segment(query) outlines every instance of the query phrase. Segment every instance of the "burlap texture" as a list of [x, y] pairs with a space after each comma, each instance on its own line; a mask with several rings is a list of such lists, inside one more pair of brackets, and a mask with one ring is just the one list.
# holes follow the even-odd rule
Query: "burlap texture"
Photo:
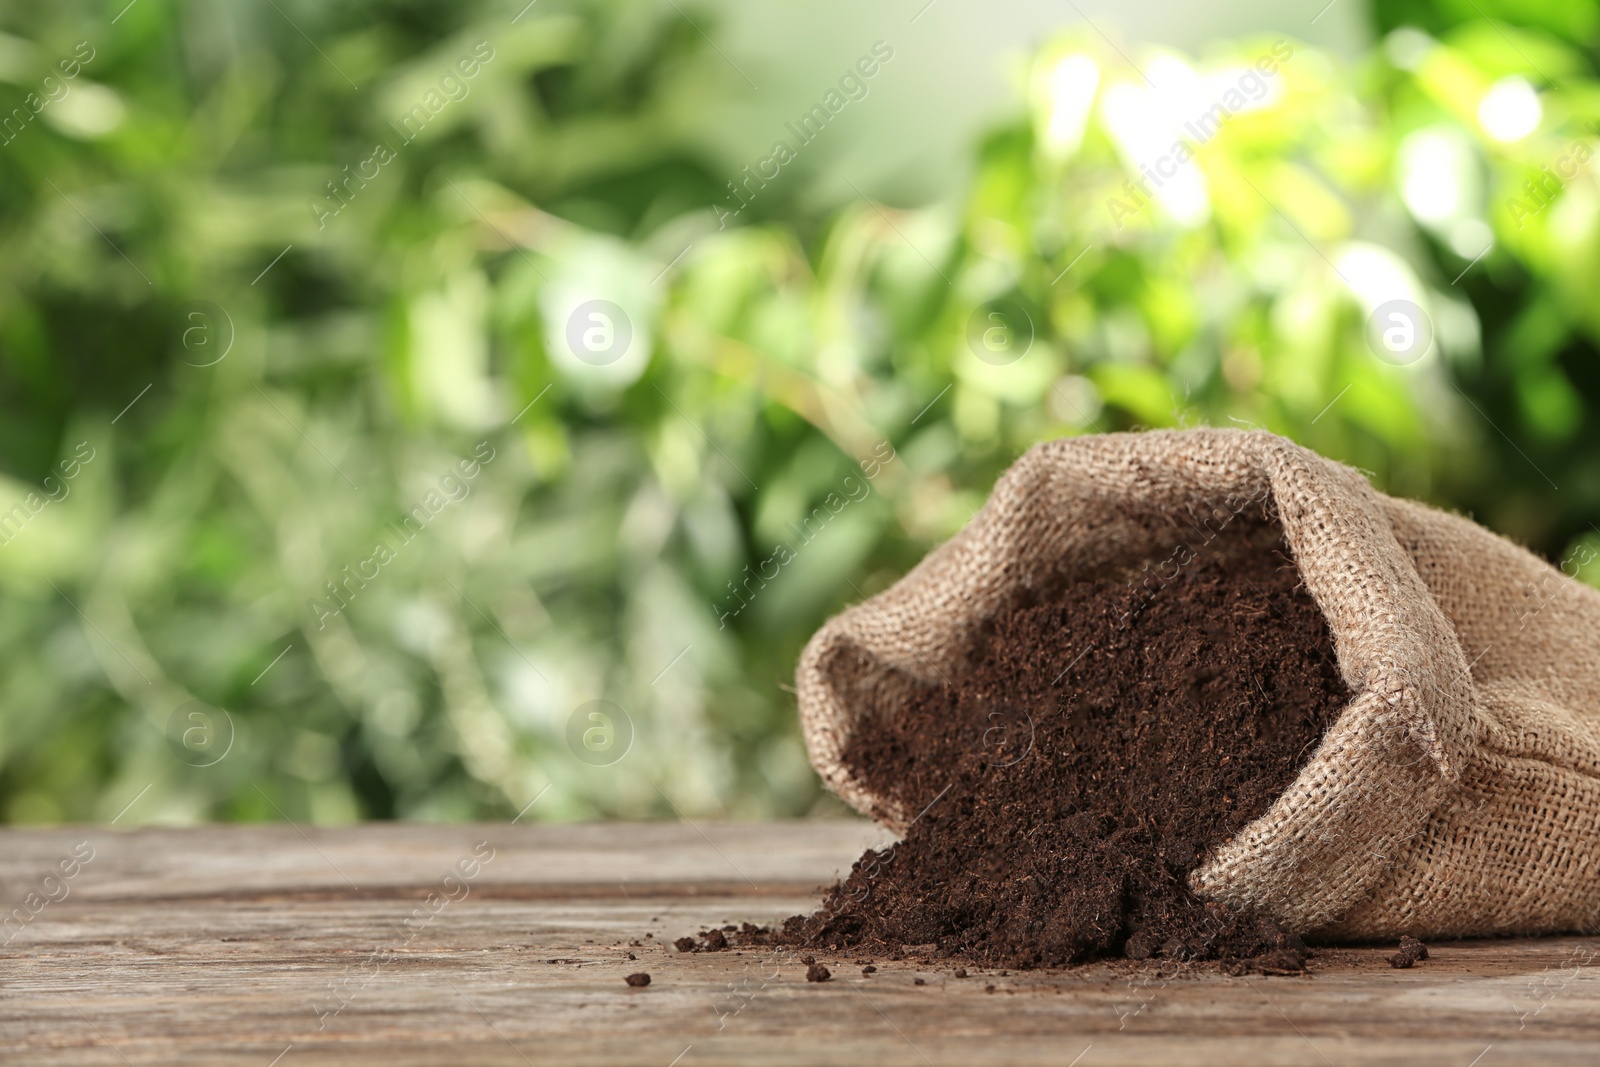
[[930, 798], [902, 796], [894, 783], [869, 781], [844, 761], [852, 729], [873, 716], [894, 716], [912, 691], [958, 676], [986, 620], [1020, 593], [1169, 557], [1177, 546], [1228, 537], [1227, 520], [1248, 500], [1275, 511], [1305, 584], [1329, 622], [1341, 672], [1354, 696], [1294, 782], [1263, 816], [1212, 852], [1190, 878], [1199, 895], [1258, 910], [1305, 934], [1330, 939], [1600, 931], [1600, 593], [1466, 519], [1376, 492], [1359, 473], [1267, 432], [1204, 429], [1084, 437], [1039, 444], [1014, 464], [970, 524], [889, 589], [831, 619], [807, 644], [798, 669], [799, 711], [812, 762], [831, 789], [853, 806], [900, 832]]

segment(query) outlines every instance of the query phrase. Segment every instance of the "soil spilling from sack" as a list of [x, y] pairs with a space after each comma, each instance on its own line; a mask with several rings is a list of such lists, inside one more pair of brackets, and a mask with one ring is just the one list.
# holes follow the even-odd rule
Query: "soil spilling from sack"
[[1304, 969], [1305, 945], [1271, 922], [1195, 898], [1185, 879], [1206, 853], [1265, 812], [1293, 779], [1350, 696], [1335, 666], [1331, 636], [1320, 611], [1304, 588], [1275, 522], [1241, 516], [1201, 548], [1137, 570], [1066, 586], [996, 617], [966, 672], [916, 699], [892, 722], [862, 725], [845, 760], [921, 813], [897, 846], [864, 854], [815, 914], [790, 918], [772, 940], [811, 948], [897, 955], [909, 949], [1004, 967], [1065, 966], [1107, 956], [1224, 961], [1224, 970], [1286, 973]]

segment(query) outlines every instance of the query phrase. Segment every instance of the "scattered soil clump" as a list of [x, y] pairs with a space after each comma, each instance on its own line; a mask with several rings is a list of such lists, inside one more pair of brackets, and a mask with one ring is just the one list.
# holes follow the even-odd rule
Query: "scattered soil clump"
[[650, 985], [651, 981], [651, 977], [648, 973], [642, 972], [626, 975], [625, 981], [628, 986], [636, 988], [641, 988]]
[[1399, 943], [1399, 951], [1387, 959], [1392, 967], [1398, 969], [1407, 969], [1413, 967], [1416, 963], [1427, 959], [1429, 955], [1427, 947], [1419, 940], [1409, 936], [1402, 936]]
[[917, 696], [893, 720], [858, 728], [845, 761], [922, 812], [897, 846], [864, 854], [813, 915], [792, 917], [779, 932], [745, 926], [735, 941], [898, 955], [912, 950], [999, 967], [1066, 966], [1104, 957], [1222, 960], [1228, 972], [1294, 973], [1305, 969], [1305, 945], [1269, 920], [1196, 899], [1185, 878], [1209, 851], [1261, 815], [1286, 788], [1348, 700], [1324, 617], [1302, 585], [1275, 521], [1266, 515], [1241, 517], [1202, 549], [1155, 565], [1046, 591], [995, 618], [963, 673]]

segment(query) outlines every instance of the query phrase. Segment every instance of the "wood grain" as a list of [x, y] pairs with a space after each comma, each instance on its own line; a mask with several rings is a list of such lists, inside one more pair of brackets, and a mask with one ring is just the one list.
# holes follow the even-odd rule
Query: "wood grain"
[[[474, 1064], [912, 1064], [1447, 1064], [1453, 1067], [1600, 1063], [1600, 939], [1562, 938], [1433, 944], [1431, 960], [1404, 972], [1383, 963], [1392, 947], [1323, 949], [1308, 978], [1238, 978], [1115, 962], [1064, 972], [954, 975], [947, 963], [881, 961], [869, 977], [847, 958], [822, 957], [836, 978], [811, 984], [794, 956], [676, 953], [669, 941], [713, 923], [775, 920], [816, 905], [816, 890], [884, 834], [859, 822], [769, 824], [373, 826], [326, 830], [275, 825], [189, 829], [0, 831], [0, 906], [29, 915], [28, 895], [58, 897], [0, 935], [0, 1059], [7, 1063], [94, 1064]], [[64, 880], [60, 863], [87, 843], [94, 856]], [[629, 989], [623, 976], [642, 969], [653, 976], [649, 988]]]

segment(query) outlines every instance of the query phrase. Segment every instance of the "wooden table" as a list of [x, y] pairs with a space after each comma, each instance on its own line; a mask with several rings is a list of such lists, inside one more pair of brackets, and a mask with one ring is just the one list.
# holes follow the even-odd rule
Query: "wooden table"
[[[1573, 938], [1434, 944], [1432, 960], [1404, 972], [1382, 962], [1392, 947], [1324, 950], [1308, 977], [1235, 979], [1204, 971], [1180, 976], [1124, 961], [1062, 972], [954, 974], [950, 964], [879, 961], [870, 977], [848, 958], [822, 957], [836, 977], [808, 984], [799, 960], [756, 952], [679, 954], [669, 942], [704, 926], [749, 920], [766, 924], [815, 905], [817, 889], [883, 833], [858, 822], [770, 824], [372, 826], [324, 831], [283, 825], [122, 831], [103, 828], [0, 832], [0, 900], [13, 911], [0, 953], [0, 1060], [7, 1063], [304, 1065], [317, 1064], [680, 1064], [1080, 1064], [1447, 1064], [1453, 1067], [1600, 1063], [1600, 939]], [[648, 988], [630, 989], [623, 976], [640, 970], [653, 976]]]

